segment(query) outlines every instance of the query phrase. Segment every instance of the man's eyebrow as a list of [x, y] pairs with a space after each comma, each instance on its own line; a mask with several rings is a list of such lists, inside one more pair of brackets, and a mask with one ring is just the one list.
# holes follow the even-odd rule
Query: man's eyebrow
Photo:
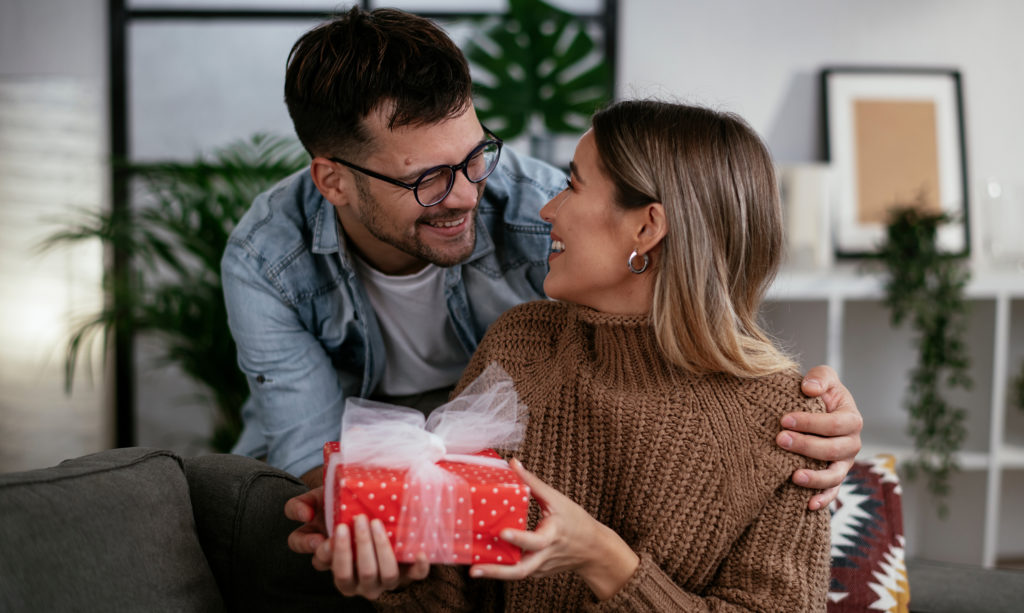
[[582, 178], [579, 173], [578, 167], [574, 161], [570, 161], [569, 164], [570, 174], [575, 176], [577, 181], [581, 184], [585, 184], [585, 182]]
[[[414, 182], [427, 171], [438, 166], [437, 163], [412, 172], [397, 178], [397, 180], [410, 184]], [[481, 137], [473, 146], [470, 150], [470, 152], [478, 146], [492, 139], [485, 130], [482, 130], [483, 133]]]

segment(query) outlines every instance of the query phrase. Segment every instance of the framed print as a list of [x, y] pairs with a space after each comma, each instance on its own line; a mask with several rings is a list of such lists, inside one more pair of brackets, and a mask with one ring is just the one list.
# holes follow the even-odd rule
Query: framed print
[[944, 69], [882, 68], [843, 68], [826, 68], [821, 74], [825, 125], [826, 155], [833, 169], [832, 231], [836, 254], [841, 257], [861, 257], [875, 254], [884, 237], [888, 211], [893, 207], [917, 206], [929, 211], [949, 213], [953, 222], [940, 226], [938, 240], [939, 247], [951, 254], [966, 255], [969, 250], [967, 218], [967, 182], [960, 77], [959, 71]]

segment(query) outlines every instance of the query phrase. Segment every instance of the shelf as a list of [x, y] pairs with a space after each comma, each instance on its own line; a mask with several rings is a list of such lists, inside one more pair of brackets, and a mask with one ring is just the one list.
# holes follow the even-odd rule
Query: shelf
[[[884, 297], [884, 274], [880, 272], [865, 272], [862, 266], [844, 264], [827, 271], [809, 271], [786, 269], [780, 271], [767, 296], [768, 300], [827, 300], [831, 298], [846, 299], [880, 299]], [[966, 289], [967, 297], [975, 299], [995, 298], [1004, 295], [1013, 298], [1024, 298], [1024, 273], [1012, 271], [985, 271], [973, 273]]]
[[[1005, 390], [1024, 352], [1024, 271], [974, 269], [964, 292], [970, 305], [965, 334], [970, 351], [975, 390], [956, 390], [951, 401], [967, 409], [965, 450], [955, 455], [960, 471], [951, 478], [950, 518], [936, 520], [932, 502], [921, 486], [904, 489], [905, 526], [909, 536], [907, 554], [992, 567], [998, 559], [1024, 555], [1024, 525], [1017, 511], [1024, 499], [1024, 420], [1008, 410]], [[767, 329], [805, 364], [826, 363], [836, 369], [857, 398], [866, 423], [861, 435], [864, 444], [858, 459], [862, 461], [879, 454], [892, 454], [902, 469], [916, 456], [912, 439], [906, 433], [908, 416], [901, 408], [910, 370], [917, 358], [914, 348], [914, 334], [908, 325], [890, 327], [884, 288], [886, 277], [878, 260], [837, 261], [832, 269], [820, 271], [783, 269], [768, 292], [763, 318]]]
[[[897, 465], [904, 464], [915, 455], [915, 451], [909, 447], [903, 447], [881, 446], [864, 444], [856, 459], [863, 460], [881, 454], [893, 455], [896, 459]], [[969, 471], [988, 470], [991, 459], [990, 454], [984, 452], [969, 451], [957, 453], [956, 457], [962, 471]]]
[[1024, 469], [1024, 447], [1009, 445], [1004, 445], [999, 452], [999, 462], [1004, 468], [1017, 469]]

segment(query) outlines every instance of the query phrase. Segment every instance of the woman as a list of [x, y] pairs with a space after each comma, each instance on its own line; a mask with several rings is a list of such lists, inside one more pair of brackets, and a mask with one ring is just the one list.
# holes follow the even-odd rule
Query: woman
[[[462, 379], [459, 390], [495, 361], [510, 374], [530, 413], [526, 438], [513, 465], [534, 492], [529, 531], [507, 530], [501, 537], [524, 548], [524, 558], [514, 566], [474, 566], [469, 569], [469, 580], [464, 569], [434, 566], [428, 579], [383, 595], [379, 604], [442, 610], [468, 608], [475, 610], [700, 610], [724, 608], [778, 611], [824, 610], [829, 571], [827, 511], [808, 511], [805, 493], [788, 479], [796, 467], [821, 467], [774, 444], [781, 415], [794, 410], [824, 411], [820, 401], [804, 398], [793, 362], [775, 348], [757, 323], [758, 307], [780, 263], [783, 240], [781, 214], [771, 156], [755, 133], [737, 116], [696, 107], [650, 101], [628, 101], [600, 111], [577, 147], [566, 189], [540, 211], [552, 227], [552, 252], [544, 290], [555, 300], [530, 303], [508, 311], [489, 330]], [[348, 552], [334, 551], [333, 564], [352, 563]], [[422, 562], [409, 568], [410, 578], [422, 576]]]

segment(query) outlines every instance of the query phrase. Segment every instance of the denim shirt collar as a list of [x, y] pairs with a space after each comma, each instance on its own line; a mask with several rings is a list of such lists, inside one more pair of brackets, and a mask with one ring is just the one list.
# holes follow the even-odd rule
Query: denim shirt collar
[[[338, 253], [345, 269], [351, 269], [351, 262], [344, 244], [344, 240], [334, 206], [320, 195], [320, 205], [314, 222], [312, 246], [311, 251], [315, 254], [323, 254]], [[479, 214], [475, 218], [476, 232], [474, 248], [469, 258], [460, 264], [466, 264], [487, 256], [494, 252], [494, 242]]]

